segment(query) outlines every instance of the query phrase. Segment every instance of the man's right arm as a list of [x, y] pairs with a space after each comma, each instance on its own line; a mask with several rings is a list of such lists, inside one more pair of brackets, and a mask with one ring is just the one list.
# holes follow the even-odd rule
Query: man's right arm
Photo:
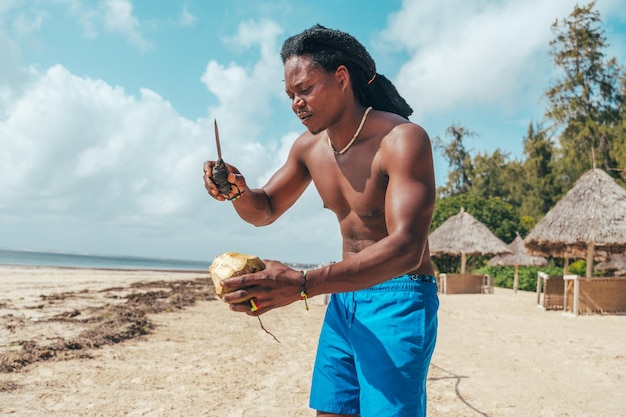
[[[257, 189], [248, 188], [246, 181], [237, 168], [226, 164], [229, 172], [228, 180], [231, 184], [235, 184], [242, 194], [236, 199], [232, 200], [235, 209], [240, 217], [247, 222], [256, 226], [264, 226], [272, 223], [294, 204], [310, 183], [311, 179], [303, 159], [305, 148], [300, 137], [294, 144], [285, 163], [270, 179], [266, 185]], [[218, 191], [211, 178], [212, 161], [207, 161], [204, 165], [205, 176], [204, 174], [205, 187], [211, 196], [221, 201], [226, 200]]]

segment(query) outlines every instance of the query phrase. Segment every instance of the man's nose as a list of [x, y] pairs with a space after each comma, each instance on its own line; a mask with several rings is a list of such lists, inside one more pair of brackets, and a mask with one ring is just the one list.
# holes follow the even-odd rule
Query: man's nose
[[305, 103], [305, 101], [299, 96], [294, 96], [292, 103], [292, 106], [295, 112], [298, 109], [303, 107]]

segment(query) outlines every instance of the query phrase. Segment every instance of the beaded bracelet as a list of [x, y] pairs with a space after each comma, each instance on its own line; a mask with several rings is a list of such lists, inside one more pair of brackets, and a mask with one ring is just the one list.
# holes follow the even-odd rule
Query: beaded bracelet
[[241, 197], [244, 193], [246, 189], [244, 187], [244, 190], [240, 190], [238, 186], [234, 184], [238, 191], [237, 194], [232, 197], [229, 197], [225, 196], [227, 201], [235, 201]]
[[304, 301], [306, 310], [309, 310], [308, 301], [307, 303], [308, 295], [308, 294], [306, 290], [306, 284], [307, 270], [303, 270], [301, 271], [302, 275], [302, 285], [301, 289], [300, 298]]

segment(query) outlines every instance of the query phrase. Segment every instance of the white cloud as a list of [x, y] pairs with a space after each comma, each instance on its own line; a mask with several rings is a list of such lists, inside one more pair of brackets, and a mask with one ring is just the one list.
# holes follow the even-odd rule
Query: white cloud
[[91, 39], [98, 36], [98, 23], [100, 16], [100, 12], [95, 8], [91, 8], [80, 0], [55, 0], [59, 4], [64, 5], [67, 9], [69, 14], [74, 17], [81, 28], [85, 37]]
[[104, 23], [106, 28], [113, 33], [118, 33], [126, 37], [127, 41], [143, 50], [148, 50], [153, 48], [152, 44], [143, 38], [140, 29], [140, 23], [133, 13], [133, 6], [131, 0], [105, 0], [102, 5], [104, 12]]
[[512, 0], [498, 2], [453, 0], [434, 2], [416, 2], [407, 0], [400, 11], [390, 16], [388, 29], [383, 33], [383, 38], [388, 45], [407, 51], [410, 57], [398, 72], [396, 83], [415, 110], [418, 117], [445, 112], [458, 106], [467, 106], [485, 105], [492, 108], [507, 108], [520, 102], [536, 102], [546, 84], [551, 65], [548, 53], [548, 44], [553, 36], [550, 28], [555, 19], [567, 17], [576, 3], [572, 1], [558, 2], [546, 2], [542, 0], [523, 2]]
[[186, 5], [184, 5], [178, 17], [178, 22], [182, 27], [194, 26], [197, 21], [197, 18], [190, 12], [189, 11]]
[[[5, 157], [0, 168], [2, 201], [11, 201], [14, 208], [27, 211], [43, 211], [84, 210], [80, 215], [115, 218], [129, 212], [150, 215], [156, 208], [135, 211], [137, 207], [145, 207], [142, 202], [158, 188], [171, 186], [178, 192], [177, 205], [160, 204], [158, 211], [163, 214], [173, 214], [185, 201], [184, 192], [189, 190], [188, 186], [172, 185], [185, 169], [178, 162], [192, 151], [188, 138], [194, 138], [194, 128], [188, 121], [177, 116], [169, 104], [150, 91], [143, 89], [139, 100], [127, 95], [122, 89], [112, 87], [102, 81], [86, 79], [73, 75], [60, 65], [51, 68], [14, 103], [8, 117], [0, 126], [0, 137]], [[150, 185], [140, 188], [135, 185], [144, 181]], [[39, 201], [37, 208], [31, 205], [34, 200]]]
[[5, 13], [7, 12], [17, 5], [20, 0], [5, 0], [1, 2], [0, 3], [0, 17]]
[[0, 27], [0, 62], [3, 62], [0, 66], [0, 121], [6, 117], [10, 104], [20, 94], [21, 90], [30, 77], [31, 69], [22, 67], [22, 59], [21, 52], [17, 45], [8, 37], [4, 31]]
[[31, 9], [29, 14], [19, 13], [13, 21], [12, 25], [15, 32], [21, 36], [26, 36], [34, 32], [38, 31], [41, 27], [47, 15], [46, 11], [35, 9]]
[[[24, 83], [20, 94], [12, 94], [6, 116], [0, 122], [0, 228], [12, 236], [13, 245], [19, 245], [22, 240], [74, 250], [145, 254], [170, 257], [211, 257], [224, 250], [250, 251], [265, 257], [288, 260], [337, 259], [339, 241], [335, 217], [322, 209], [322, 204], [312, 186], [294, 209], [273, 225], [258, 230], [239, 219], [229, 203], [219, 203], [207, 196], [202, 183], [202, 161], [215, 157], [213, 119], [218, 118], [225, 160], [239, 166], [252, 187], [262, 185], [284, 161], [296, 134], [291, 133], [273, 141], [255, 139], [266, 129], [265, 121], [272, 112], [272, 100], [282, 94], [282, 66], [278, 57], [276, 37], [280, 31], [276, 24], [247, 22], [241, 25], [231, 42], [258, 54], [258, 60], [249, 68], [210, 61], [201, 79], [217, 97], [218, 103], [205, 118], [192, 121], [178, 115], [168, 102], [151, 90], [143, 89], [135, 96], [104, 81], [75, 75], [59, 64], [42, 73], [33, 73], [34, 82]], [[58, 224], [72, 225], [60, 236]], [[180, 253], [185, 246], [195, 248], [193, 254]], [[111, 249], [111, 240], [118, 240], [116, 250]], [[14, 69], [20, 64], [14, 59]]]

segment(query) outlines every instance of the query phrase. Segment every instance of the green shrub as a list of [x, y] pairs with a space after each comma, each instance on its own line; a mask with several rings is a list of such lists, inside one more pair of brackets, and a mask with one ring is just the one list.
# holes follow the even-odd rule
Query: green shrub
[[582, 259], [579, 259], [572, 263], [568, 266], [568, 273], [571, 274], [575, 274], [581, 276], [586, 276], [586, 261]]
[[[520, 266], [518, 272], [518, 289], [524, 291], [536, 291], [537, 275], [539, 271], [543, 272], [549, 275], [562, 275], [564, 270], [560, 267], [555, 265], [551, 260], [548, 265], [544, 267], [528, 267]], [[501, 267], [485, 266], [471, 272], [473, 273], [490, 275], [493, 278], [495, 287], [508, 288], [513, 288], [514, 274], [514, 266]]]

